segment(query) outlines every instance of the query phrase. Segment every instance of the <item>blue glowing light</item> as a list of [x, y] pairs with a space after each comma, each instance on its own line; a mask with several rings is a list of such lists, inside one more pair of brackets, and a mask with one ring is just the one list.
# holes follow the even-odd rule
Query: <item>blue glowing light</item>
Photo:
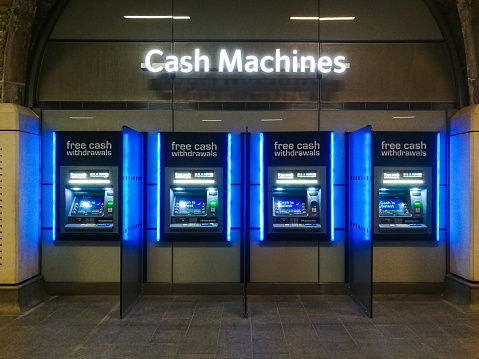
[[53, 168], [53, 176], [52, 180], [53, 188], [53, 224], [52, 222], [53, 234], [52, 238], [54, 242], [56, 238], [56, 132], [53, 132], [53, 138], [52, 142], [53, 150], [53, 164], [52, 162]]
[[331, 132], [330, 137], [331, 137], [330, 144], [331, 147], [330, 152], [330, 161], [331, 163], [330, 174], [331, 200], [331, 241], [334, 241], [335, 237], [334, 226], [335, 225], [334, 220], [334, 132]]
[[437, 177], [436, 182], [437, 180], [436, 187], [437, 187], [436, 192], [437, 190], [436, 197], [436, 241], [440, 241], [440, 237], [439, 233], [440, 231], [439, 226], [440, 202], [439, 204], [440, 196], [440, 134], [438, 131], [437, 136]]
[[[366, 206], [367, 210], [364, 215], [365, 217], [365, 221], [364, 223], [366, 228], [371, 229], [371, 219], [372, 199], [372, 150], [371, 139], [372, 135], [371, 131], [365, 133], [365, 163], [366, 183], [365, 194]], [[365, 232], [365, 241], [371, 241], [371, 231], [369, 230]]]
[[260, 133], [259, 155], [260, 175], [260, 212], [259, 210], [260, 216], [260, 241], [264, 241], [264, 182], [264, 174], [263, 176], [264, 170], [264, 166], [263, 159], [264, 155], [263, 151], [264, 151], [263, 145], [264, 141], [264, 137], [263, 133]]
[[122, 217], [123, 221], [122, 228], [123, 233], [122, 240], [128, 241], [129, 237], [129, 225], [130, 225], [128, 212], [129, 204], [130, 206], [129, 199], [128, 189], [129, 185], [128, 181], [129, 173], [129, 163], [128, 159], [129, 151], [129, 136], [126, 130], [123, 133], [123, 194]]
[[160, 218], [161, 214], [160, 214], [161, 192], [161, 135], [159, 132], [157, 135], [157, 225], [157, 241], [160, 241]]
[[228, 165], [227, 174], [227, 242], [231, 241], [231, 226], [232, 228], [231, 219], [231, 184], [232, 158], [231, 160], [232, 152], [232, 142], [231, 133], [229, 133], [228, 136], [227, 165]]

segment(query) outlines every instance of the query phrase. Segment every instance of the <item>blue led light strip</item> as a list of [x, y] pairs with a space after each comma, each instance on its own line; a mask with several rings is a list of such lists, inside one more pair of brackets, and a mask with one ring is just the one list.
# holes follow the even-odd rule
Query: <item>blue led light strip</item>
[[161, 192], [161, 135], [158, 131], [157, 138], [157, 191], [157, 241], [160, 241], [160, 214]]
[[330, 147], [331, 145], [330, 154], [330, 161], [331, 163], [330, 174], [331, 200], [331, 241], [334, 241], [334, 224], [335, 226], [334, 219], [334, 132], [331, 132], [330, 137]]
[[231, 240], [231, 226], [232, 228], [231, 219], [231, 177], [232, 163], [231, 158], [232, 154], [231, 152], [232, 148], [231, 139], [231, 133], [228, 133], [228, 144], [227, 157], [228, 155], [227, 162], [228, 167], [227, 172], [228, 170], [227, 179], [227, 213], [227, 241], [230, 242]]
[[437, 180], [436, 187], [437, 185], [436, 202], [436, 241], [440, 241], [440, 234], [439, 236], [440, 228], [439, 229], [440, 209], [439, 203], [440, 195], [440, 134], [438, 131], [437, 136]]
[[264, 141], [264, 137], [263, 133], [260, 133], [259, 155], [260, 175], [260, 212], [259, 210], [260, 217], [260, 241], [264, 241], [264, 183], [263, 185], [264, 180], [263, 176], [264, 166], [263, 159], [264, 155], [263, 151], [264, 151], [263, 145]]
[[53, 160], [52, 164], [53, 170], [53, 176], [52, 180], [53, 188], [53, 213], [52, 230], [53, 234], [52, 238], [54, 242], [56, 238], [56, 133], [54, 130], [52, 138], [53, 154]]
[[122, 196], [123, 196], [122, 207], [122, 241], [128, 241], [129, 233], [130, 220], [128, 211], [130, 203], [129, 199], [129, 183], [128, 179], [130, 174], [129, 171], [129, 166], [128, 155], [130, 150], [129, 135], [125, 130], [122, 137], [123, 143], [122, 161], [123, 165], [123, 170], [122, 187], [123, 191]]

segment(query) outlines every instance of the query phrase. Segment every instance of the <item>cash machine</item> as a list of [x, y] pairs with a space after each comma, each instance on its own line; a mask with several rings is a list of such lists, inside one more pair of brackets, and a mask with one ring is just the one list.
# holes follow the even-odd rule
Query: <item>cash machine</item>
[[105, 234], [114, 234], [118, 233], [118, 207], [116, 203], [118, 195], [118, 171], [116, 167], [88, 167], [62, 166], [60, 172], [60, 195], [60, 233], [65, 234], [96, 234], [100, 233]]
[[232, 184], [232, 179], [239, 170], [233, 166], [238, 155], [233, 149], [234, 145], [239, 137], [226, 133], [171, 133], [165, 132], [160, 134], [161, 188], [159, 192], [160, 214], [160, 231], [159, 240], [191, 242], [198, 241], [231, 241], [232, 222], [238, 218], [238, 208], [242, 208], [240, 198], [232, 198], [232, 187], [239, 188], [237, 184]]
[[222, 168], [211, 168], [207, 169], [201, 168], [192, 169], [178, 168], [167, 168], [165, 172], [165, 177], [168, 181], [165, 194], [169, 200], [169, 209], [166, 213], [167, 218], [166, 233], [180, 233], [194, 230], [207, 231], [217, 233], [221, 233], [222, 223], [222, 207], [219, 202], [223, 199], [222, 172]]
[[121, 203], [126, 198], [125, 194], [120, 195], [122, 183], [119, 175], [125, 170], [122, 166], [123, 152], [122, 132], [84, 131], [60, 131], [55, 133], [54, 140], [55, 149], [53, 182], [55, 190], [54, 199], [54, 240], [79, 241], [107, 241], [120, 240], [122, 232], [120, 228], [122, 218]]
[[436, 239], [437, 226], [438, 164], [438, 141], [436, 133], [424, 132], [374, 132], [373, 147], [373, 152], [375, 156], [373, 176], [373, 232], [375, 240], [431, 240]]
[[268, 202], [271, 208], [268, 212], [269, 222], [270, 223], [269, 232], [273, 234], [278, 233], [304, 233], [313, 231], [316, 233], [322, 233], [326, 227], [326, 201], [322, 201], [322, 192], [326, 183], [325, 168], [308, 166], [300, 167], [283, 167], [273, 166], [268, 168]]
[[331, 205], [332, 201], [331, 181], [332, 173], [332, 144], [333, 134], [329, 132], [296, 132], [292, 133], [276, 132], [262, 134], [264, 138], [262, 147], [264, 151], [263, 166], [264, 199], [263, 207], [264, 225], [263, 240], [304, 240], [308, 241], [333, 240]]

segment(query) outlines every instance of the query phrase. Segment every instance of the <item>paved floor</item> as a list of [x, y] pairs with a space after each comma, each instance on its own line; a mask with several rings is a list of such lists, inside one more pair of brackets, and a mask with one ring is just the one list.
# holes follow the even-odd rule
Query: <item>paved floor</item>
[[372, 320], [361, 314], [348, 296], [250, 296], [250, 318], [242, 318], [242, 298], [218, 296], [145, 296], [125, 319], [119, 320], [117, 297], [99, 296], [95, 297], [57, 297], [21, 316], [0, 316], [0, 358], [179, 358], [184, 359], [257, 358], [291, 359], [333, 358], [479, 358], [479, 314], [450, 304], [437, 296], [376, 296], [374, 305], [375, 315]]

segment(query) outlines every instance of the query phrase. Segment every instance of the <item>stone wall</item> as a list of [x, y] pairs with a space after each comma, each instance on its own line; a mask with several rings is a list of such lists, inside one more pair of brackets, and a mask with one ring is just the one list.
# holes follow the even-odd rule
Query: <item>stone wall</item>
[[467, 78], [469, 90], [469, 105], [479, 104], [479, 2], [476, 0], [457, 0], [457, 5], [461, 23], [465, 46], [465, 54], [467, 66]]

